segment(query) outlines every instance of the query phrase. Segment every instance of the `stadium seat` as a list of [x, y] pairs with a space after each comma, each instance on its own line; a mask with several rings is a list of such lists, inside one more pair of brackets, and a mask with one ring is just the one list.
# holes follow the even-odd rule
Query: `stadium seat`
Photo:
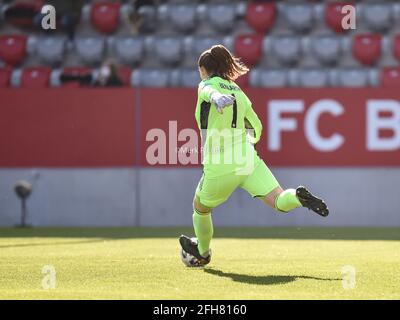
[[143, 57], [144, 49], [144, 42], [142, 37], [121, 37], [115, 39], [114, 46], [114, 50], [118, 58], [121, 63], [129, 65], [136, 64], [140, 63]]
[[374, 87], [380, 86], [381, 82], [380, 75], [380, 69], [376, 68], [370, 68], [368, 71], [368, 81], [369, 86]]
[[393, 55], [399, 62], [400, 60], [400, 34], [397, 34], [393, 39], [392, 48], [393, 46]]
[[340, 57], [341, 53], [341, 44], [340, 39], [334, 36], [316, 36], [311, 38], [310, 47], [311, 51], [321, 64], [325, 65], [329, 65], [337, 63]]
[[99, 37], [80, 37], [75, 39], [75, 48], [78, 55], [82, 61], [86, 64], [94, 64], [99, 63], [102, 61], [105, 48], [105, 43], [103, 38]]
[[372, 65], [378, 61], [381, 55], [381, 35], [377, 34], [357, 34], [353, 39], [352, 47], [353, 57], [357, 60], [362, 64], [367, 66]]
[[299, 3], [289, 3], [285, 4], [283, 8], [286, 19], [288, 24], [291, 29], [297, 32], [304, 32], [309, 31], [313, 24], [313, 8], [312, 4], [305, 2], [301, 2]]
[[327, 71], [323, 69], [302, 69], [300, 70], [299, 71], [299, 83], [301, 87], [325, 87], [329, 85], [329, 76]]
[[355, 2], [347, 1], [345, 2], [333, 2], [326, 4], [325, 13], [325, 21], [327, 26], [337, 33], [341, 33], [346, 31], [342, 26], [342, 20], [345, 15], [342, 12], [342, 8], [347, 5], [351, 5], [355, 6]]
[[236, 8], [235, 4], [231, 4], [227, 3], [215, 4], [211, 4], [207, 5], [207, 10], [206, 10], [209, 20], [210, 24], [219, 32], [227, 32], [231, 31], [235, 23], [236, 13]]
[[271, 29], [275, 21], [276, 15], [276, 5], [274, 2], [268, 3], [259, 3], [250, 3], [248, 4], [245, 18], [247, 23], [253, 30], [257, 32], [264, 33]]
[[387, 67], [382, 70], [380, 80], [381, 86], [386, 87], [395, 87], [400, 88], [400, 67]]
[[277, 37], [273, 38], [272, 43], [272, 51], [279, 62], [285, 65], [292, 65], [296, 63], [299, 59], [301, 54], [301, 43], [299, 37], [291, 36], [285, 36], [281, 37]]
[[284, 87], [288, 84], [287, 80], [287, 72], [283, 69], [257, 69], [258, 76], [251, 75], [250, 82], [252, 87], [260, 87], [271, 88]]
[[63, 59], [65, 50], [66, 43], [66, 39], [63, 37], [58, 37], [49, 36], [45, 37], [40, 37], [37, 41], [36, 48], [36, 52], [39, 58], [43, 63], [52, 65], [54, 64], [61, 63]]
[[24, 88], [41, 88], [48, 87], [49, 85], [50, 78], [51, 72], [51, 68], [45, 67], [26, 67], [28, 68], [24, 68], [22, 72], [20, 86]]
[[10, 69], [6, 68], [0, 68], [0, 88], [8, 87], [10, 85], [11, 71]]
[[348, 87], [363, 87], [368, 86], [369, 82], [368, 73], [365, 69], [350, 68], [352, 69], [344, 69], [338, 70], [338, 77], [337, 81], [339, 82], [335, 83], [339, 86]]
[[154, 51], [158, 59], [164, 64], [170, 65], [179, 63], [181, 61], [183, 53], [183, 49], [181, 40], [179, 37], [175, 37], [158, 37], [154, 42]]
[[193, 30], [196, 26], [197, 21], [196, 20], [197, 15], [196, 14], [196, 4], [170, 4], [168, 6], [167, 15], [173, 26], [177, 31], [184, 32], [188, 32]]
[[200, 56], [200, 54], [211, 47], [211, 46], [223, 43], [223, 38], [221, 37], [201, 36], [193, 38], [193, 42], [192, 46], [193, 50], [192, 49], [193, 54], [196, 58]]
[[387, 29], [391, 26], [392, 22], [392, 18], [391, 3], [383, 3], [377, 2], [375, 3], [367, 3], [363, 4], [363, 19], [372, 30], [383, 31]]
[[183, 80], [181, 83], [182, 87], [195, 88], [197, 88], [201, 80], [199, 73], [198, 68], [194, 68], [189, 69], [183, 69], [181, 75], [182, 73]]
[[195, 88], [197, 88], [201, 80], [199, 76], [199, 73], [197, 69], [189, 69], [183, 68], [185, 69], [180, 69], [174, 70], [171, 74], [170, 85], [174, 87]]
[[131, 85], [135, 87], [165, 87], [169, 86], [170, 82], [170, 74], [169, 70], [161, 69], [150, 69], [144, 68], [142, 69], [137, 69], [134, 73], [132, 79]]
[[23, 35], [4, 35], [0, 37], [0, 59], [4, 61], [7, 65], [16, 65], [22, 62], [26, 56], [27, 52], [27, 37]]
[[234, 50], [235, 54], [242, 59], [242, 61], [250, 66], [254, 65], [258, 62], [262, 55], [262, 50], [263, 36], [258, 34], [249, 34], [245, 35], [240, 35], [235, 39]]
[[114, 32], [117, 28], [119, 24], [119, 16], [120, 4], [118, 3], [107, 1], [100, 1], [102, 2], [93, 3], [91, 9], [91, 16], [90, 14], [92, 24], [99, 32], [107, 34]]

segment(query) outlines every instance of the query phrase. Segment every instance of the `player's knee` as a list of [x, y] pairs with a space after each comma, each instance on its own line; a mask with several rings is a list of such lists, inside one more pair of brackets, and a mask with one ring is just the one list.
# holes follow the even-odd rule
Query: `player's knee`
[[282, 211], [278, 209], [276, 203], [278, 198], [283, 191], [283, 190], [280, 186], [276, 188], [269, 193], [262, 199], [265, 204], [277, 210]]
[[213, 209], [208, 207], [201, 204], [201, 203], [197, 197], [195, 197], [193, 201], [193, 206], [197, 213], [202, 214], [207, 214], [211, 212], [212, 210]]

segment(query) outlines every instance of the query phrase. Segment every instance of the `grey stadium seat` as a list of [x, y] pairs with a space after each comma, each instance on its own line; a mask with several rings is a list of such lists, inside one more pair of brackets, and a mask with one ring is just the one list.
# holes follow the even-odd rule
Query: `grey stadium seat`
[[277, 59], [282, 63], [288, 65], [296, 63], [299, 59], [301, 54], [301, 43], [299, 37], [289, 36], [279, 37], [273, 38], [272, 43], [272, 50]]
[[349, 87], [363, 87], [368, 86], [369, 82], [369, 75], [367, 70], [365, 69], [361, 69], [353, 68], [351, 69], [342, 69], [338, 70], [337, 81], [336, 85], [337, 84], [338, 86]]
[[197, 69], [189, 69], [183, 68], [185, 69], [179, 69], [175, 70], [171, 73], [171, 77], [170, 82], [171, 86], [180, 87], [193, 88], [197, 88], [201, 80]]
[[19, 69], [14, 69], [11, 74], [10, 83], [12, 87], [19, 87], [21, 84], [22, 73], [22, 69], [21, 69], [17, 68]]
[[391, 4], [382, 2], [383, 3], [366, 3], [362, 5], [363, 11], [363, 18], [370, 28], [378, 31], [388, 29], [392, 24], [392, 15]]
[[164, 64], [175, 64], [181, 61], [183, 53], [183, 48], [181, 40], [179, 37], [157, 37], [154, 42], [154, 50], [156, 55], [160, 61]]
[[38, 38], [36, 46], [36, 52], [39, 58], [43, 63], [48, 64], [54, 64], [61, 63], [63, 59], [66, 46], [66, 38], [62, 37], [52, 36], [42, 37]]
[[329, 85], [329, 75], [327, 71], [323, 69], [303, 69], [299, 70], [299, 82], [300, 86], [305, 87], [325, 87]]
[[311, 4], [300, 2], [302, 3], [289, 3], [285, 4], [282, 8], [284, 10], [284, 14], [289, 25], [292, 29], [299, 32], [303, 32], [307, 31], [312, 27], [313, 23], [313, 8]]
[[60, 76], [62, 72], [62, 70], [58, 69], [53, 69], [50, 76], [50, 86], [53, 87], [57, 87], [61, 85], [60, 78]]
[[[253, 70], [250, 76], [250, 82], [251, 86], [257, 87], [258, 86], [267, 88], [271, 88], [284, 87], [288, 85], [287, 71], [283, 69], [257, 69], [257, 70]], [[256, 71], [256, 74], [254, 76], [252, 75], [254, 71]]]
[[118, 58], [121, 63], [130, 65], [132, 64], [136, 64], [140, 63], [143, 57], [144, 49], [144, 42], [143, 38], [139, 37], [121, 37], [115, 39], [114, 50]]
[[105, 49], [105, 42], [103, 38], [99, 37], [80, 37], [75, 39], [75, 48], [78, 55], [83, 62], [87, 64], [94, 64], [98, 63], [102, 61]]
[[207, 5], [207, 10], [206, 10], [209, 20], [210, 24], [217, 30], [221, 32], [227, 32], [231, 31], [235, 23], [236, 13], [236, 4], [231, 4], [225, 3], [227, 4], [211, 4]]
[[145, 68], [141, 69], [134, 70], [131, 80], [131, 85], [135, 87], [139, 86], [144, 87], [165, 87], [169, 86], [170, 82], [170, 71], [165, 69], [150, 69]]
[[192, 30], [196, 27], [196, 13], [197, 7], [193, 4], [175, 4], [177, 5], [170, 4], [168, 6], [167, 15], [172, 24], [176, 30], [184, 32], [188, 32]]
[[205, 36], [201, 37], [195, 37], [193, 40], [193, 54], [197, 57], [204, 51], [210, 48], [211, 46], [223, 43], [223, 38], [221, 37], [211, 37]]
[[311, 38], [310, 44], [311, 48], [310, 48], [315, 57], [323, 64], [326, 65], [335, 64], [339, 60], [341, 52], [341, 42], [339, 38], [334, 36], [318, 36]]

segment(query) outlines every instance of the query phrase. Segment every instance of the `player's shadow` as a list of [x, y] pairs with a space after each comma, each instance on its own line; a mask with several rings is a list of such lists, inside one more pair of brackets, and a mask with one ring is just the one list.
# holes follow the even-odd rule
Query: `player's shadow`
[[294, 275], [296, 276], [282, 275], [273, 275], [261, 276], [242, 274], [224, 272], [220, 270], [205, 268], [204, 271], [206, 273], [221, 277], [229, 278], [236, 282], [259, 285], [276, 285], [288, 283], [295, 281], [299, 279], [305, 279], [323, 281], [340, 281], [343, 279], [335, 278], [326, 278], [310, 276]]

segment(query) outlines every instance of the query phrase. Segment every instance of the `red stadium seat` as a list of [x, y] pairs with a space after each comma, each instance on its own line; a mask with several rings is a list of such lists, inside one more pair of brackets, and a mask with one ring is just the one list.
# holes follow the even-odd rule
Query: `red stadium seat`
[[10, 85], [11, 71], [10, 69], [6, 68], [1, 68], [0, 71], [0, 88], [8, 87]]
[[132, 69], [128, 67], [121, 67], [120, 69], [119, 67], [118, 74], [119, 78], [121, 79], [124, 85], [125, 86], [129, 86], [131, 81]]
[[347, 5], [351, 5], [355, 6], [355, 2], [334, 2], [326, 4], [325, 13], [325, 21], [328, 27], [329, 27], [334, 31], [337, 33], [345, 32], [346, 30], [343, 29], [342, 24], [342, 20], [345, 15], [342, 12], [342, 8]]
[[369, 66], [372, 65], [378, 61], [381, 55], [381, 35], [377, 34], [357, 34], [353, 39], [352, 50], [354, 58], [358, 60], [361, 64]]
[[244, 88], [248, 87], [249, 85], [249, 73], [246, 74], [241, 76], [235, 81], [239, 86], [239, 87]]
[[23, 35], [4, 35], [0, 37], [0, 59], [4, 61], [7, 65], [15, 65], [20, 63], [26, 57], [27, 37]]
[[236, 38], [234, 46], [236, 55], [241, 58], [244, 63], [250, 66], [254, 65], [258, 62], [262, 55], [262, 48], [263, 36], [259, 34], [250, 34], [246, 35], [241, 35]]
[[396, 59], [400, 61], [400, 34], [399, 34], [395, 36], [393, 40], [393, 54]]
[[26, 88], [37, 88], [48, 87], [49, 85], [51, 72], [51, 68], [45, 67], [28, 67], [23, 70], [21, 78], [21, 87]]
[[381, 73], [381, 86], [386, 87], [395, 87], [399, 88], [400, 86], [400, 67], [387, 67], [389, 68], [384, 68]]
[[269, 3], [249, 3], [247, 7], [246, 16], [246, 20], [248, 25], [257, 32], [264, 33], [270, 29], [273, 25], [275, 21], [276, 13], [276, 4], [273, 2]]
[[119, 17], [120, 3], [114, 3], [106, 1], [102, 1], [104, 2], [99, 2], [92, 5], [91, 12], [91, 22], [94, 27], [100, 32], [108, 34], [114, 32], [117, 28], [119, 24]]

